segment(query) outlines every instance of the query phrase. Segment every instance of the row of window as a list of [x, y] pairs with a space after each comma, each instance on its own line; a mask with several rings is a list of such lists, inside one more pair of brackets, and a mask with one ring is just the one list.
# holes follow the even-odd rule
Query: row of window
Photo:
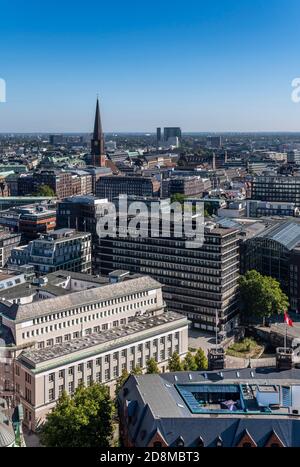
[[[145, 300], [141, 302], [123, 306], [119, 308], [108, 310], [79, 318], [52, 325], [29, 331], [22, 333], [22, 338], [24, 339], [45, 334], [49, 332], [55, 331], [64, 328], [88, 322], [89, 321], [105, 317], [109, 317], [116, 314], [140, 308], [144, 306], [149, 306], [153, 305], [157, 303], [157, 298], [150, 298], [152, 299]], [[38, 318], [34, 320], [34, 324], [38, 324], [39, 320], [43, 320], [43, 318]], [[59, 313], [60, 316], [63, 313]], [[44, 321], [50, 321], [49, 319]], [[117, 323], [113, 325], [118, 325]], [[67, 313], [69, 312], [62, 312]]]
[[[39, 324], [66, 317], [71, 316], [84, 312], [106, 307], [125, 302], [131, 300], [139, 299], [147, 296], [149, 292], [140, 292], [142, 293], [137, 293], [126, 296], [113, 299], [76, 308], [75, 309], [61, 312], [50, 315], [40, 317], [33, 320], [33, 324]], [[130, 309], [140, 306], [148, 304], [153, 304], [153, 299], [149, 300], [146, 300], [140, 303], [131, 304]], [[119, 307], [121, 308], [111, 309], [112, 314], [117, 313], [121, 311], [125, 311], [124, 307]], [[94, 318], [92, 319], [99, 318], [99, 313], [95, 315], [89, 315], [89, 320], [91, 320], [91, 316]], [[105, 311], [103, 316], [107, 316]], [[102, 314], [100, 313], [100, 314], [102, 318]], [[107, 311], [110, 313], [110, 310]]]

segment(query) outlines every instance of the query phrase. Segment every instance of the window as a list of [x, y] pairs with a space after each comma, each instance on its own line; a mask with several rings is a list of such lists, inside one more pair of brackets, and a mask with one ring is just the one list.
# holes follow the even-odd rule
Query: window
[[92, 377], [90, 374], [87, 378], [87, 386], [91, 386], [92, 382]]
[[59, 373], [59, 378], [63, 378], [64, 376], [64, 370], [60, 370]]
[[31, 375], [27, 373], [25, 373], [25, 381], [29, 383], [30, 385], [31, 383]]
[[74, 384], [73, 382], [69, 382], [68, 386], [69, 394], [72, 394], [74, 391]]
[[75, 368], [71, 367], [68, 369], [68, 374], [71, 375], [75, 374], [74, 373], [74, 369]]
[[105, 363], [109, 363], [110, 361], [110, 357], [111, 356], [107, 355], [105, 357]]
[[110, 376], [109, 369], [106, 369], [105, 372], [105, 380], [109, 380]]
[[59, 385], [58, 392], [59, 397], [61, 397], [62, 393], [63, 393], [64, 387], [63, 385]]
[[54, 382], [55, 376], [55, 375], [56, 374], [52, 373], [50, 374], [49, 375], [49, 382]]
[[53, 401], [55, 399], [55, 395], [54, 390], [53, 388], [49, 390], [49, 401]]

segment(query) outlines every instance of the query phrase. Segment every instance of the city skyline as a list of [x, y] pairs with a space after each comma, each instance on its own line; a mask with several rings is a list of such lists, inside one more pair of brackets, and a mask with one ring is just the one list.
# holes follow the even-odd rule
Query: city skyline
[[26, 6], [20, 2], [13, 8], [7, 4], [3, 8], [4, 22], [0, 31], [1, 59], [0, 77], [7, 82], [7, 103], [0, 103], [0, 132], [91, 132], [95, 97], [99, 92], [104, 132], [154, 132], [157, 126], [181, 126], [184, 132], [299, 132], [300, 105], [292, 101], [292, 81], [300, 75], [297, 53], [298, 26], [297, 21], [300, 5], [294, 0], [285, 3], [281, 0], [274, 0], [271, 7], [260, 0], [246, 1], [241, 5], [232, 0], [213, 3], [188, 1], [183, 9], [180, 2], [153, 3], [141, 6], [133, 0], [128, 6], [116, 1], [113, 6], [89, 1], [85, 11], [68, 2], [60, 5], [58, 15], [55, 1], [50, 9], [33, 1]]

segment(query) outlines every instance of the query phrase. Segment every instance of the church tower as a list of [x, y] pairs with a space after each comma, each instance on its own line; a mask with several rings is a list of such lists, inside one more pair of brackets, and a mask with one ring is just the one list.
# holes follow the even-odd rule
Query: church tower
[[93, 137], [91, 143], [92, 165], [98, 167], [106, 167], [106, 162], [105, 147], [104, 138], [101, 121], [99, 105], [99, 99], [97, 98], [95, 118]]

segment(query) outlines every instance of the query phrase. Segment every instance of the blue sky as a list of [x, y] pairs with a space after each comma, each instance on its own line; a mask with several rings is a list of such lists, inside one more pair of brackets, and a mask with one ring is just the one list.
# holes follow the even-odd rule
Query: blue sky
[[104, 131], [154, 131], [156, 126], [180, 126], [185, 131], [300, 131], [300, 105], [291, 101], [291, 81], [300, 75], [300, 53], [299, 38], [300, 0], [176, 0], [80, 1], [58, 0], [40, 2], [34, 0], [9, 2], [4, 0], [1, 5], [0, 40], [0, 77], [7, 82], [7, 103], [0, 103], [0, 132], [31, 131], [92, 131], [96, 93], [100, 95]]

